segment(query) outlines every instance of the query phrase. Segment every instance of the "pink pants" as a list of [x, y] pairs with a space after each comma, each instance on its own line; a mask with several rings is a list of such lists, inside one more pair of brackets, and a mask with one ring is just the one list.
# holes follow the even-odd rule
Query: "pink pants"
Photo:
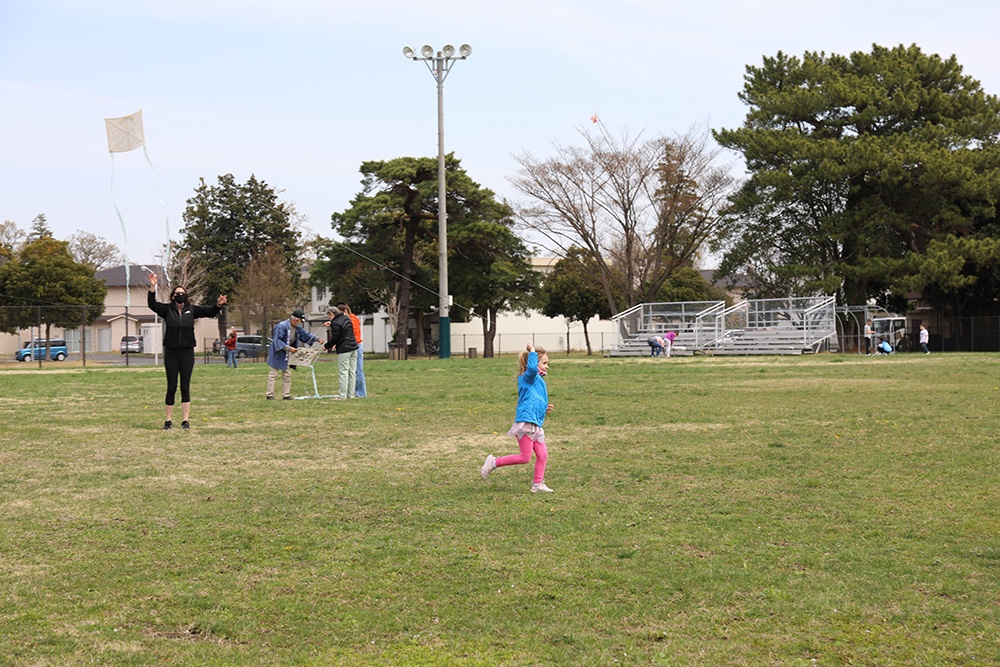
[[520, 453], [497, 458], [495, 462], [496, 467], [529, 463], [531, 459], [531, 454], [533, 450], [535, 454], [535, 463], [533, 484], [541, 484], [544, 480], [544, 475], [547, 459], [547, 450], [544, 442], [537, 442], [531, 439], [528, 435], [524, 435], [518, 441]]

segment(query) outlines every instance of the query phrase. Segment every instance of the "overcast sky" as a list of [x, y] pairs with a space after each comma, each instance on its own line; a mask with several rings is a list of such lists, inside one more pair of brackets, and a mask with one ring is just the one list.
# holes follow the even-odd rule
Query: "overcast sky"
[[[152, 2], [96, 0], [0, 0], [0, 217], [28, 230], [35, 215], [43, 212], [56, 236], [64, 239], [80, 229], [97, 234], [125, 249], [133, 263], [150, 263], [168, 235], [179, 241], [184, 206], [202, 177], [210, 184], [229, 172], [242, 184], [253, 174], [275, 188], [306, 217], [306, 231], [331, 238], [330, 214], [344, 210], [360, 188], [361, 161], [437, 154], [436, 88], [424, 64], [404, 59], [402, 46], [472, 45], [472, 57], [456, 64], [445, 84], [445, 141], [475, 181], [510, 199], [518, 198], [505, 178], [517, 170], [511, 154], [549, 155], [552, 143], [577, 144], [595, 112], [606, 126], [654, 135], [682, 133], [695, 126], [718, 128], [739, 126], [747, 110], [738, 99], [745, 68], [781, 51], [800, 56], [806, 51], [841, 53], [915, 43], [928, 53], [952, 56], [992, 94], [1000, 94], [1000, 4], [994, 0], [941, 2], [881, 0], [806, 3], [785, 1], [569, 0], [281, 0], [171, 0]], [[148, 163], [142, 150], [110, 155], [103, 118], [125, 116], [143, 109]], [[115, 211], [116, 203], [126, 225], [125, 236]]]

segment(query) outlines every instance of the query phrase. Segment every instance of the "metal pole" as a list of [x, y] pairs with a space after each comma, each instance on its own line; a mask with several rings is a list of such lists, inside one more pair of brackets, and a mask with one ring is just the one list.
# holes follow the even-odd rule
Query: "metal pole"
[[[39, 347], [41, 344], [42, 331], [41, 324], [41, 306], [37, 306], [37, 327], [38, 331], [37, 338], [39, 342]], [[32, 348], [32, 354], [36, 355], [39, 368], [42, 368], [43, 357], [45, 356], [47, 346], [41, 348], [41, 354], [36, 354], [35, 350], [38, 346]], [[34, 347], [35, 338], [33, 336], [31, 343]]]
[[445, 59], [439, 50], [436, 62], [438, 129], [438, 190], [439, 262], [439, 359], [450, 359], [450, 304], [448, 280], [447, 238], [447, 207], [446, 198], [447, 194], [444, 139], [443, 86], [445, 74]]
[[80, 337], [80, 350], [82, 365], [85, 369], [86, 365], [86, 306], [82, 306]]
[[[159, 352], [162, 345], [162, 335], [158, 315], [154, 311], [154, 322], [156, 333], [159, 337], [159, 340], [155, 340], [150, 343], [154, 348], [154, 365], [159, 366]], [[158, 255], [156, 256], [160, 261], [159, 267], [160, 277], [166, 278], [166, 273], [163, 267], [163, 255]], [[158, 284], [157, 287], [154, 291], [154, 298], [158, 298]]]
[[447, 192], [444, 138], [443, 85], [446, 77], [455, 61], [466, 59], [472, 52], [471, 46], [464, 44], [459, 48], [457, 57], [454, 46], [447, 45], [435, 54], [435, 49], [426, 44], [421, 47], [419, 57], [416, 51], [408, 46], [403, 47], [403, 57], [425, 63], [434, 77], [437, 85], [438, 121], [438, 162], [439, 282], [439, 305], [438, 309], [439, 327], [439, 358], [443, 359], [450, 358], [451, 350], [450, 313], [450, 298], [448, 282], [447, 255]]
[[126, 366], [129, 366], [130, 356], [130, 345], [127, 341], [129, 333], [129, 307], [126, 303], [125, 310], [125, 325], [126, 355], [125, 353]]

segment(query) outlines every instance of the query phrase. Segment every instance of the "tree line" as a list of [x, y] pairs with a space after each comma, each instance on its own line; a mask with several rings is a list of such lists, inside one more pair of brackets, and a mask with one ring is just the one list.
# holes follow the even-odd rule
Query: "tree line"
[[[437, 303], [437, 207], [447, 206], [449, 269], [454, 321], [477, 319], [483, 327], [486, 357], [491, 355], [498, 313], [532, 309], [586, 323], [593, 316], [608, 317], [644, 301], [714, 300], [726, 297], [693, 270], [708, 254], [720, 259], [716, 279], [748, 283], [757, 298], [836, 294], [840, 305], [874, 304], [901, 313], [916, 296], [950, 316], [996, 313], [1000, 287], [1000, 102], [950, 58], [924, 54], [918, 46], [874, 47], [869, 51], [842, 55], [806, 52], [801, 58], [780, 53], [746, 69], [740, 99], [749, 107], [742, 127], [650, 136], [598, 125], [580, 132], [579, 145], [552, 145], [548, 156], [514, 155], [518, 169], [507, 179], [523, 200], [512, 204], [474, 181], [453, 153], [446, 157], [447, 198], [438, 202], [436, 157], [403, 157], [360, 165], [360, 190], [344, 210], [331, 214], [332, 238], [304, 238], [301, 217], [278, 190], [253, 176], [243, 184], [227, 173], [211, 186], [202, 179], [185, 207], [182, 240], [166, 249], [170, 275], [194, 294], [230, 294], [234, 312], [219, 319], [220, 338], [233, 316], [248, 330], [266, 331], [274, 317], [256, 304], [303, 303], [310, 286], [331, 290], [332, 301], [347, 301], [360, 312], [384, 308], [393, 320], [396, 340], [407, 339], [413, 321], [419, 350]], [[16, 255], [8, 229], [0, 228], [0, 294], [9, 295], [4, 269]], [[561, 258], [547, 277], [531, 270], [530, 258], [541, 250]], [[742, 157], [744, 176], [737, 178], [723, 151]]]

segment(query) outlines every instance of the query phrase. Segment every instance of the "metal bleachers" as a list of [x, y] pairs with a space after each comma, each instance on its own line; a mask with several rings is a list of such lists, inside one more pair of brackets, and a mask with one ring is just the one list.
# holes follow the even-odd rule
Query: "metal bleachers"
[[609, 356], [632, 356], [649, 355], [648, 337], [671, 331], [677, 331], [673, 356], [680, 356], [698, 353], [718, 355], [794, 355], [820, 352], [836, 339], [836, 313], [834, 296], [749, 300], [727, 308], [723, 302], [693, 302], [641, 304], [614, 317], [618, 325], [619, 343], [609, 352]]
[[652, 303], [640, 304], [621, 313], [613, 318], [617, 325], [619, 341], [609, 352], [608, 356], [650, 356], [650, 348], [647, 342], [648, 338], [672, 331], [677, 332], [672, 351], [672, 356], [690, 356], [709, 342], [717, 339], [721, 336], [716, 316], [725, 309], [725, 303], [721, 301]]

